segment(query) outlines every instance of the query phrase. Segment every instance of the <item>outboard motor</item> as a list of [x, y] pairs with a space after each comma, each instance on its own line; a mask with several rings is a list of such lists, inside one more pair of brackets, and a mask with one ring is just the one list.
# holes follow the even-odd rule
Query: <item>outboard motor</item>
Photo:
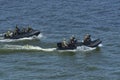
[[62, 48], [62, 43], [57, 43], [57, 47], [59, 48]]

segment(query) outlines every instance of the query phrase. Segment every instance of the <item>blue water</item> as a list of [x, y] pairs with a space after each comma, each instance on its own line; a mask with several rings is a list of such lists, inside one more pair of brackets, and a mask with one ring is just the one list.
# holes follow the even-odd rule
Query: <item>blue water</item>
[[[118, 0], [0, 0], [0, 32], [1, 34], [9, 30], [13, 30], [17, 24], [20, 28], [30, 26], [35, 29], [40, 30], [42, 33], [40, 39], [34, 39], [12, 40], [5, 40], [1, 39], [0, 42], [0, 79], [3, 80], [120, 80], [120, 41], [119, 43], [120, 37], [120, 1]], [[82, 50], [76, 51], [72, 51], [60, 52], [55, 50], [56, 46], [56, 43], [60, 41], [64, 38], [69, 39], [71, 35], [75, 35], [77, 39], [81, 41], [86, 33], [91, 34], [92, 39], [100, 38], [103, 42], [102, 43], [103, 46], [96, 49], [91, 50], [87, 51]]]

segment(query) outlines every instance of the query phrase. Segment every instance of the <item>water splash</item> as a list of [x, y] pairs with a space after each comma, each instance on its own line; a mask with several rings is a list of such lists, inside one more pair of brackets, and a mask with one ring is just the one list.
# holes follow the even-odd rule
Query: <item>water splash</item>
[[25, 45], [24, 47], [23, 45], [23, 49], [30, 50], [36, 50], [45, 51], [49, 52], [54, 51], [57, 49], [55, 48], [42, 48], [38, 46]]
[[40, 39], [44, 36], [43, 35], [42, 33], [38, 35], [37, 38]]
[[73, 50], [56, 50], [59, 52], [76, 52], [78, 50], [75, 49]]
[[85, 46], [79, 46], [79, 48], [78, 46], [76, 50], [79, 51], [91, 51], [96, 49], [96, 47], [93, 48]]
[[42, 48], [38, 46], [25, 45], [24, 46], [18, 45], [4, 45], [2, 49], [6, 49], [15, 50], [30, 50], [43, 51], [50, 52], [56, 50], [56, 48], [45, 48], [47, 49], [43, 48]]
[[57, 50], [60, 52], [80, 52], [78, 51], [82, 52], [91, 51], [96, 49], [96, 47], [94, 48], [89, 47], [85, 46], [80, 46], [78, 47], [76, 48], [78, 49], [70, 50]]
[[98, 47], [102, 47], [103, 45], [104, 44], [99, 44]]

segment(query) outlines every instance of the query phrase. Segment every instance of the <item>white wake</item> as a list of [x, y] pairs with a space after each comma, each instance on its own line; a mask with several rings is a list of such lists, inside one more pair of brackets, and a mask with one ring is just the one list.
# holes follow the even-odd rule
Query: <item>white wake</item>
[[17, 50], [30, 50], [43, 51], [50, 52], [56, 50], [56, 48], [42, 48], [38, 46], [26, 45], [23, 46], [19, 45], [4, 45], [3, 48], [4, 49]]
[[54, 51], [65, 52], [79, 52], [83, 51], [81, 52], [91, 51], [96, 49], [96, 47], [93, 48], [85, 46], [80, 46], [76, 48], [78, 49], [70, 50], [57, 50], [57, 48], [43, 48], [38, 46], [26, 45], [21, 46], [23, 45], [10, 45], [6, 44], [8, 45], [4, 45], [0, 48], [2, 49], [15, 50], [30, 50], [41, 51], [50, 52]]

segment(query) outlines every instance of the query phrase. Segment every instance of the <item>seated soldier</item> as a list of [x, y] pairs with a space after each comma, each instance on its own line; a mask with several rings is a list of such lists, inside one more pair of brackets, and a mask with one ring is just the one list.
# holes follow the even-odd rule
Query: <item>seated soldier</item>
[[63, 39], [62, 46], [63, 47], [68, 47], [66, 40], [67, 39]]
[[27, 30], [27, 32], [31, 32], [33, 29], [30, 27], [28, 27]]
[[5, 33], [5, 37], [9, 37], [10, 33], [10, 31], [8, 31]]
[[7, 34], [6, 32], [5, 37], [12, 37], [13, 36], [13, 32], [9, 31], [7, 31]]
[[90, 34], [86, 34], [84, 38], [84, 42], [83, 40], [84, 44], [90, 44], [91, 40], [91, 35]]
[[75, 38], [73, 34], [72, 37], [70, 39], [70, 44], [72, 44], [76, 43], [77, 40]]
[[20, 30], [16, 24], [16, 27], [14, 33], [15, 35], [20, 34]]
[[24, 27], [22, 30], [22, 33], [25, 33], [26, 31], [26, 29]]
[[13, 37], [13, 32], [10, 32], [9, 36], [12, 37]]

